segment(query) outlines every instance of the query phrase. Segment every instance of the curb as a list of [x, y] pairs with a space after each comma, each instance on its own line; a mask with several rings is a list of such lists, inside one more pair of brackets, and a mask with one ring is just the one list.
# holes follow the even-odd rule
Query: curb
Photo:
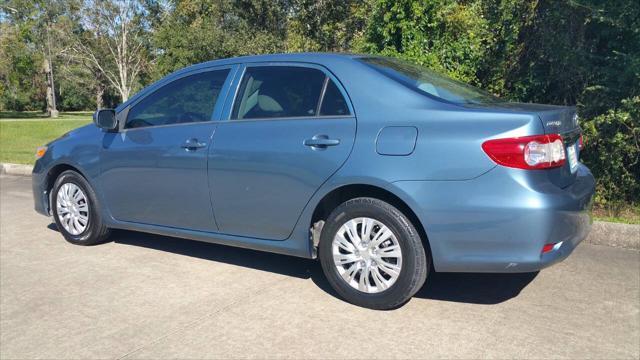
[[610, 222], [594, 221], [590, 232], [585, 242], [592, 244], [601, 245], [631, 249], [640, 250], [640, 225], [632, 224], [614, 223]]
[[[638, 250], [640, 250], [640, 225], [606, 222], [598, 221], [594, 221], [590, 233], [584, 241], [585, 243]], [[28, 165], [4, 163], [0, 163], [0, 174], [16, 175], [21, 176], [31, 176], [33, 166]]]
[[23, 176], [31, 176], [32, 171], [33, 167], [32, 165], [14, 164], [8, 163], [0, 163], [0, 174], [16, 175]]

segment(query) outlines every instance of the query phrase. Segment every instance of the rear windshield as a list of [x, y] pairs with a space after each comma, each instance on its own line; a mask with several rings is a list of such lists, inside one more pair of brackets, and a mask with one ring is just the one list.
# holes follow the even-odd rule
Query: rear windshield
[[359, 60], [393, 79], [413, 89], [447, 101], [462, 104], [474, 104], [493, 103], [500, 102], [500, 99], [489, 93], [469, 85], [446, 77], [424, 67], [404, 61], [392, 58], [382, 57], [359, 58]]

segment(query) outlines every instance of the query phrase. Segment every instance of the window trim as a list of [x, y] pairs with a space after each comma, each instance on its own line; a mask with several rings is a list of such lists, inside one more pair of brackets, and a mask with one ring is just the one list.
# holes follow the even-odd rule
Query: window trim
[[[228, 64], [230, 65], [213, 66], [168, 76], [159, 81], [155, 84], [150, 86], [143, 96], [142, 95], [120, 112], [123, 116], [122, 121], [119, 122], [119, 132], [125, 132], [137, 130], [151, 129], [169, 127], [183, 125], [194, 125], [206, 123], [213, 123], [222, 117], [224, 106], [227, 96], [231, 89], [232, 82], [237, 73], [238, 64]], [[132, 128], [125, 127], [127, 122], [130, 110], [141, 102], [165, 87], [173, 83], [186, 77], [209, 72], [219, 71], [222, 70], [229, 70], [224, 81], [209, 120], [199, 121], [184, 123], [179, 123], [156, 125], [142, 127]]]
[[330, 80], [329, 76], [325, 75], [325, 77], [317, 105], [316, 112], [316, 116], [320, 116], [320, 113], [326, 92], [327, 87]]
[[[233, 85], [234, 89], [229, 94], [229, 98], [225, 104], [224, 116], [219, 123], [235, 123], [261, 121], [301, 120], [318, 119], [329, 119], [356, 118], [355, 111], [351, 103], [351, 99], [342, 84], [333, 73], [324, 66], [316, 63], [298, 62], [252, 62], [242, 64], [242, 67], [236, 72]], [[248, 68], [261, 67], [277, 67], [275, 66], [290, 67], [299, 67], [317, 69], [325, 74], [325, 78], [318, 103], [321, 105], [324, 100], [324, 95], [329, 80], [333, 81], [345, 100], [348, 109], [350, 113], [347, 115], [320, 115], [318, 107], [316, 115], [309, 116], [275, 117], [243, 119], [232, 119], [233, 110], [235, 102], [240, 94], [240, 90], [242, 82]]]

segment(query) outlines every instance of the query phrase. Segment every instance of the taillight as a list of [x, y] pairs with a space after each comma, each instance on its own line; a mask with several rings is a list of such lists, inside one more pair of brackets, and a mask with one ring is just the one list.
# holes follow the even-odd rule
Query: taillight
[[494, 139], [483, 142], [482, 147], [486, 154], [494, 161], [499, 164], [504, 166], [522, 169], [540, 169], [560, 167], [565, 164], [566, 158], [562, 137], [558, 134], [550, 134], [548, 135], [540, 135], [512, 138]]

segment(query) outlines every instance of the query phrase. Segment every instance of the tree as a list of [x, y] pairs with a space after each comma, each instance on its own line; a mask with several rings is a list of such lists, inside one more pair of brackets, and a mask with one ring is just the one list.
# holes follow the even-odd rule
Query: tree
[[287, 51], [350, 51], [353, 47], [353, 43], [361, 37], [371, 5], [370, 1], [356, 0], [327, 0], [323, 1], [309, 0], [293, 0], [292, 4], [291, 17], [288, 24], [287, 45]]
[[83, 6], [81, 28], [76, 30], [73, 35], [73, 44], [69, 54], [95, 74], [104, 78], [119, 94], [122, 101], [126, 101], [138, 85], [138, 78], [141, 72], [145, 70], [149, 62], [148, 40], [146, 32], [148, 28], [144, 19], [144, 8], [140, 2], [133, 0], [109, 0], [107, 1], [86, 1]]
[[15, 110], [19, 111], [32, 110], [41, 110], [45, 109], [44, 86], [40, 72], [42, 61], [42, 54], [36, 51], [25, 43], [17, 27], [3, 22], [0, 26], [0, 110]]
[[[28, 49], [32, 46], [41, 56], [42, 69], [46, 78], [45, 85], [46, 112], [52, 117], [57, 117], [56, 91], [54, 78], [55, 61], [64, 48], [66, 30], [70, 24], [69, 16], [78, 5], [78, 0], [67, 1], [63, 0], [37, 0], [33, 1], [17, 0], [9, 0], [2, 5], [0, 17], [5, 18], [14, 26], [17, 36], [26, 44]], [[31, 59], [36, 58], [35, 53]]]
[[470, 83], [479, 84], [478, 73], [479, 65], [495, 41], [487, 20], [482, 15], [482, 10], [478, 1], [456, 1], [434, 0], [430, 1], [412, 0], [380, 0], [374, 3], [366, 27], [363, 41], [358, 50], [363, 52], [378, 53], [404, 58], [433, 69], [450, 76]]
[[256, 0], [181, 0], [175, 2], [169, 9], [161, 25], [154, 33], [153, 42], [158, 55], [155, 79], [191, 64], [227, 57], [243, 55], [280, 52], [284, 51], [286, 33], [288, 6], [285, 0], [270, 1]]

